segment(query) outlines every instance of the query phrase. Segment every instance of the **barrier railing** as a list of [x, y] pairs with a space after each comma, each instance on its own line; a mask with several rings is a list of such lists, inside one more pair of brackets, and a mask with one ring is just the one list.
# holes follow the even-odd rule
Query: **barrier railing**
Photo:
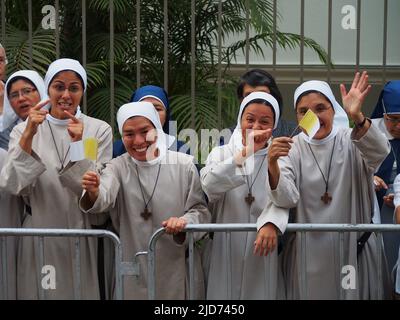
[[[114, 298], [118, 300], [123, 299], [123, 288], [122, 277], [126, 272], [121, 261], [122, 255], [121, 243], [119, 238], [112, 232], [105, 230], [57, 229], [45, 229], [11, 228], [0, 229], [0, 236], [2, 240], [2, 259], [1, 263], [3, 267], [2, 277], [3, 279], [3, 283], [7, 283], [7, 256], [5, 248], [6, 244], [4, 238], [13, 236], [20, 237], [32, 236], [39, 238], [39, 259], [40, 265], [44, 266], [44, 237], [66, 237], [75, 238], [75, 271], [78, 276], [75, 281], [74, 286], [74, 299], [81, 299], [80, 289], [81, 287], [81, 278], [80, 255], [81, 251], [80, 246], [80, 237], [107, 238], [111, 240], [114, 246], [115, 252], [115, 293]], [[39, 297], [41, 300], [45, 298], [45, 289], [40, 286]], [[7, 298], [7, 285], [3, 285], [2, 291]]]
[[[306, 267], [307, 263], [306, 258], [306, 232], [339, 232], [339, 253], [340, 265], [343, 265], [344, 259], [344, 232], [372, 232], [376, 233], [379, 243], [383, 243], [382, 238], [382, 232], [395, 231], [400, 231], [400, 225], [382, 224], [359, 224], [355, 225], [349, 224], [288, 224], [285, 232], [296, 232], [300, 233], [301, 262], [302, 270], [300, 277], [300, 282], [303, 289], [302, 296], [307, 298], [307, 293], [306, 289], [307, 279]], [[193, 232], [226, 232], [227, 242], [230, 243], [230, 238], [231, 232], [240, 232], [244, 231], [251, 232], [257, 232], [256, 224], [188, 224], [184, 230], [188, 235], [189, 263], [189, 299], [194, 299], [194, 257], [193, 253], [194, 247], [194, 241]], [[154, 233], [149, 242], [148, 257], [148, 298], [153, 301], [156, 296], [156, 261], [155, 250], [158, 239], [165, 233], [164, 228], [160, 228]], [[381, 259], [378, 259], [378, 268], [377, 279], [378, 283], [382, 283], [382, 268]], [[377, 257], [381, 257], [383, 246], [378, 245]], [[230, 246], [226, 246], [228, 261], [230, 257]], [[344, 289], [342, 286], [340, 293], [340, 299], [344, 298]], [[378, 296], [381, 296], [381, 287], [378, 285]], [[230, 260], [226, 265], [231, 266]], [[228, 279], [232, 278], [228, 274]], [[228, 287], [228, 293], [230, 292]]]

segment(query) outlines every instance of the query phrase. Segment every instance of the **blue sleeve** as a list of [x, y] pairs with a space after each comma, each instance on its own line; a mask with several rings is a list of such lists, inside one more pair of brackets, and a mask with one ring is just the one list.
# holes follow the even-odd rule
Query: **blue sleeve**
[[113, 144], [113, 153], [112, 157], [115, 158], [127, 152], [126, 151], [126, 150], [122, 141], [123, 140], [116, 140]]

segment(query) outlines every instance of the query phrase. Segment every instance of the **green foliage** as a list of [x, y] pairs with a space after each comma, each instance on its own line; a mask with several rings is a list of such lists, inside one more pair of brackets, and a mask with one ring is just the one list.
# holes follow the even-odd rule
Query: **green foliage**
[[[246, 49], [245, 33], [248, 24], [253, 35], [248, 40], [251, 51], [264, 57], [263, 46], [272, 47], [274, 42], [273, 21], [273, 8], [271, 0], [222, 0], [221, 26], [218, 20], [219, 0], [195, 0], [195, 58], [191, 54], [191, 1], [169, 0], [168, 5], [168, 87], [173, 115], [178, 122], [179, 129], [191, 127], [200, 128], [217, 128], [231, 126], [235, 121], [238, 103], [235, 94], [236, 80], [227, 75], [230, 66], [240, 52], [244, 53]], [[89, 85], [87, 94], [89, 115], [111, 122], [110, 74], [110, 0], [87, 0], [86, 19], [87, 45], [87, 66]], [[114, 40], [112, 45], [115, 72], [114, 87], [114, 113], [122, 104], [127, 102], [138, 83], [137, 74], [137, 37], [136, 0], [113, 0], [114, 24]], [[164, 85], [164, 0], [140, 0], [140, 64], [141, 84]], [[10, 61], [9, 72], [24, 68], [30, 68], [27, 0], [6, 0], [7, 27], [5, 44]], [[61, 57], [71, 57], [82, 61], [82, 40], [81, 1], [72, 1], [60, 0], [60, 39]], [[36, 0], [32, 2], [33, 20], [32, 67], [44, 74], [48, 64], [56, 58], [54, 30], [46, 31], [41, 28], [42, 6], [48, 5], [48, 1]], [[289, 50], [300, 46], [302, 39], [298, 34], [284, 33], [277, 30], [275, 35], [277, 46]], [[313, 50], [324, 64], [330, 63], [324, 49], [311, 39], [304, 38], [304, 45]], [[195, 75], [194, 122], [192, 116], [191, 79], [191, 59], [195, 59]], [[222, 65], [222, 78], [221, 91], [218, 92], [218, 72], [219, 52]], [[218, 117], [218, 97], [221, 98], [221, 118]], [[249, 20], [246, 19], [246, 1], [249, 5], [248, 10]], [[218, 47], [219, 31], [221, 36], [222, 48]], [[235, 39], [233, 43], [226, 43]]]

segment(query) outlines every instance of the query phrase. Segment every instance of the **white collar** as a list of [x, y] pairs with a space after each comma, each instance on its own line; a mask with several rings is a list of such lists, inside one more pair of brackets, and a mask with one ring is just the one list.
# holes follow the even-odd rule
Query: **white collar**
[[[47, 114], [46, 118], [50, 123], [61, 126], [67, 126], [68, 124], [70, 119], [59, 119], [55, 118], [49, 114]], [[75, 117], [79, 119], [82, 117], [82, 113], [80, 109], [80, 106], [78, 106], [75, 116]]]
[[306, 142], [313, 145], [322, 145], [327, 143], [333, 139], [334, 139], [338, 132], [338, 129], [335, 127], [333, 127], [329, 135], [326, 137], [322, 139], [311, 139], [303, 132], [300, 133], [299, 136], [301, 138]]

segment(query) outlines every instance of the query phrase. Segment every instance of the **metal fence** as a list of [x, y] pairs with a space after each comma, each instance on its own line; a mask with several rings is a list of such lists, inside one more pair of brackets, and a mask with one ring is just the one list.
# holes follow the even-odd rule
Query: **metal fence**
[[[311, 232], [335, 232], [339, 233], [340, 244], [339, 247], [339, 265], [342, 266], [344, 261], [344, 233], [355, 232], [375, 232], [378, 238], [378, 242], [383, 244], [382, 233], [392, 231], [400, 232], [400, 225], [380, 224], [360, 224], [356, 225], [344, 224], [288, 224], [285, 233], [292, 232], [296, 232], [300, 234], [300, 247], [301, 265], [300, 284], [303, 289], [302, 296], [307, 298], [307, 277], [306, 268], [307, 264], [306, 257], [306, 233]], [[189, 224], [183, 231], [187, 232], [189, 247], [189, 299], [193, 299], [195, 294], [194, 281], [194, 241], [193, 232], [225, 232], [228, 244], [230, 242], [231, 232], [257, 232], [256, 224]], [[148, 298], [153, 301], [156, 297], [156, 261], [155, 250], [158, 239], [165, 233], [163, 227], [154, 233], [149, 242], [148, 255]], [[378, 284], [383, 282], [381, 258], [378, 258], [378, 271], [376, 280]], [[227, 245], [227, 256], [228, 274], [232, 273], [230, 260], [231, 252], [231, 247]], [[382, 256], [383, 245], [378, 245], [377, 258]], [[341, 287], [340, 292], [340, 299], [344, 299], [345, 288]], [[378, 296], [381, 296], [381, 287], [378, 285]], [[231, 291], [228, 290], [228, 297]], [[342, 270], [338, 270], [339, 275]]]
[[[122, 277], [128, 270], [121, 261], [122, 254], [121, 243], [118, 237], [112, 232], [105, 230], [91, 230], [69, 229], [39, 229], [4, 228], [0, 229], [1, 245], [1, 251], [2, 253], [0, 266], [2, 266], [2, 274], [1, 276], [3, 284], [2, 288], [3, 294], [6, 298], [8, 296], [7, 289], [7, 275], [8, 256], [7, 255], [6, 241], [5, 237], [24, 237], [29, 236], [38, 237], [39, 241], [39, 260], [40, 266], [45, 266], [45, 261], [44, 252], [45, 248], [44, 243], [44, 237], [50, 237], [75, 238], [75, 260], [74, 269], [77, 276], [74, 285], [74, 299], [81, 300], [81, 251], [80, 242], [81, 237], [98, 238], [106, 238], [110, 239], [113, 245], [115, 255], [114, 259], [115, 267], [115, 299], [120, 300], [123, 298], [123, 290]], [[46, 298], [44, 287], [40, 287], [39, 292], [39, 299], [42, 300]]]
[[[326, 81], [343, 81], [343, 76], [348, 80], [355, 69], [370, 68], [362, 64], [361, 58], [361, 31], [363, 26], [361, 22], [362, 10], [369, 4], [364, 0], [355, 0], [357, 28], [356, 36], [355, 65], [347, 66], [337, 66], [333, 69], [331, 65], [311, 66], [305, 65], [305, 47], [304, 43], [306, 19], [305, 14], [306, 6], [309, 2], [305, 0], [300, 0], [300, 17], [299, 34], [301, 38], [300, 47], [300, 64], [290, 66], [280, 64], [277, 57], [278, 53], [277, 28], [279, 21], [278, 10], [279, 0], [271, 0], [270, 3], [273, 9], [272, 26], [272, 63], [256, 66], [272, 70], [279, 83], [297, 84], [305, 79], [312, 77], [319, 78], [326, 77]], [[382, 57], [382, 64], [372, 66], [370, 69], [372, 74], [371, 81], [382, 85], [389, 79], [400, 78], [400, 65], [387, 65], [388, 51], [388, 20], [389, 0], [382, 0], [383, 12]], [[115, 6], [119, 5], [119, 1], [109, 0], [109, 31], [110, 108], [110, 124], [115, 127], [115, 70], [114, 62], [115, 54], [114, 50], [116, 17], [115, 16]], [[196, 8], [196, 0], [190, 0], [191, 24], [191, 39], [190, 44], [191, 64], [190, 73], [191, 117], [192, 127], [194, 127], [195, 120], [196, 72]], [[217, 74], [218, 98], [216, 102], [217, 114], [220, 122], [222, 114], [221, 86], [223, 81], [223, 66], [221, 47], [223, 46], [222, 27], [225, 1], [217, 0], [218, 6], [218, 37], [215, 41], [218, 48], [218, 69]], [[163, 0], [164, 20], [163, 33], [161, 41], [163, 41], [164, 67], [163, 84], [165, 88], [169, 88], [169, 64], [171, 45], [168, 38], [172, 21], [170, 20], [168, 8], [170, 1]], [[141, 43], [146, 40], [141, 37], [140, 17], [142, 12], [147, 9], [141, 0], [131, 0], [136, 9], [136, 41], [131, 45], [136, 47], [136, 87], [141, 86], [141, 68], [142, 60]], [[250, 0], [243, 0], [246, 6], [246, 17], [247, 21], [245, 36], [245, 63], [232, 66], [231, 70], [232, 74], [238, 74], [254, 66], [251, 62], [251, 45], [249, 41], [251, 31], [250, 24]], [[75, 13], [81, 16], [81, 33], [82, 63], [86, 68], [88, 51], [87, 42], [87, 10], [90, 0], [81, 0], [80, 12]], [[326, 51], [329, 59], [332, 59], [333, 11], [333, 0], [327, 0], [328, 18], [326, 22], [328, 30]], [[27, 44], [32, 54], [33, 17], [32, 8], [32, 0], [26, 0], [26, 8], [29, 38]], [[1, 15], [2, 39], [3, 45], [8, 46], [5, 32], [7, 20], [5, 13], [8, 0], [1, 0]], [[56, 0], [49, 3], [55, 7], [56, 19], [56, 27], [62, 19], [60, 12], [62, 1]], [[60, 30], [57, 26], [54, 31], [56, 50], [56, 58], [60, 57]], [[292, 92], [292, 87], [284, 90], [283, 97], [287, 96], [285, 91]], [[87, 111], [85, 96], [83, 106], [84, 112]], [[374, 92], [374, 100], [377, 96], [379, 92]]]

